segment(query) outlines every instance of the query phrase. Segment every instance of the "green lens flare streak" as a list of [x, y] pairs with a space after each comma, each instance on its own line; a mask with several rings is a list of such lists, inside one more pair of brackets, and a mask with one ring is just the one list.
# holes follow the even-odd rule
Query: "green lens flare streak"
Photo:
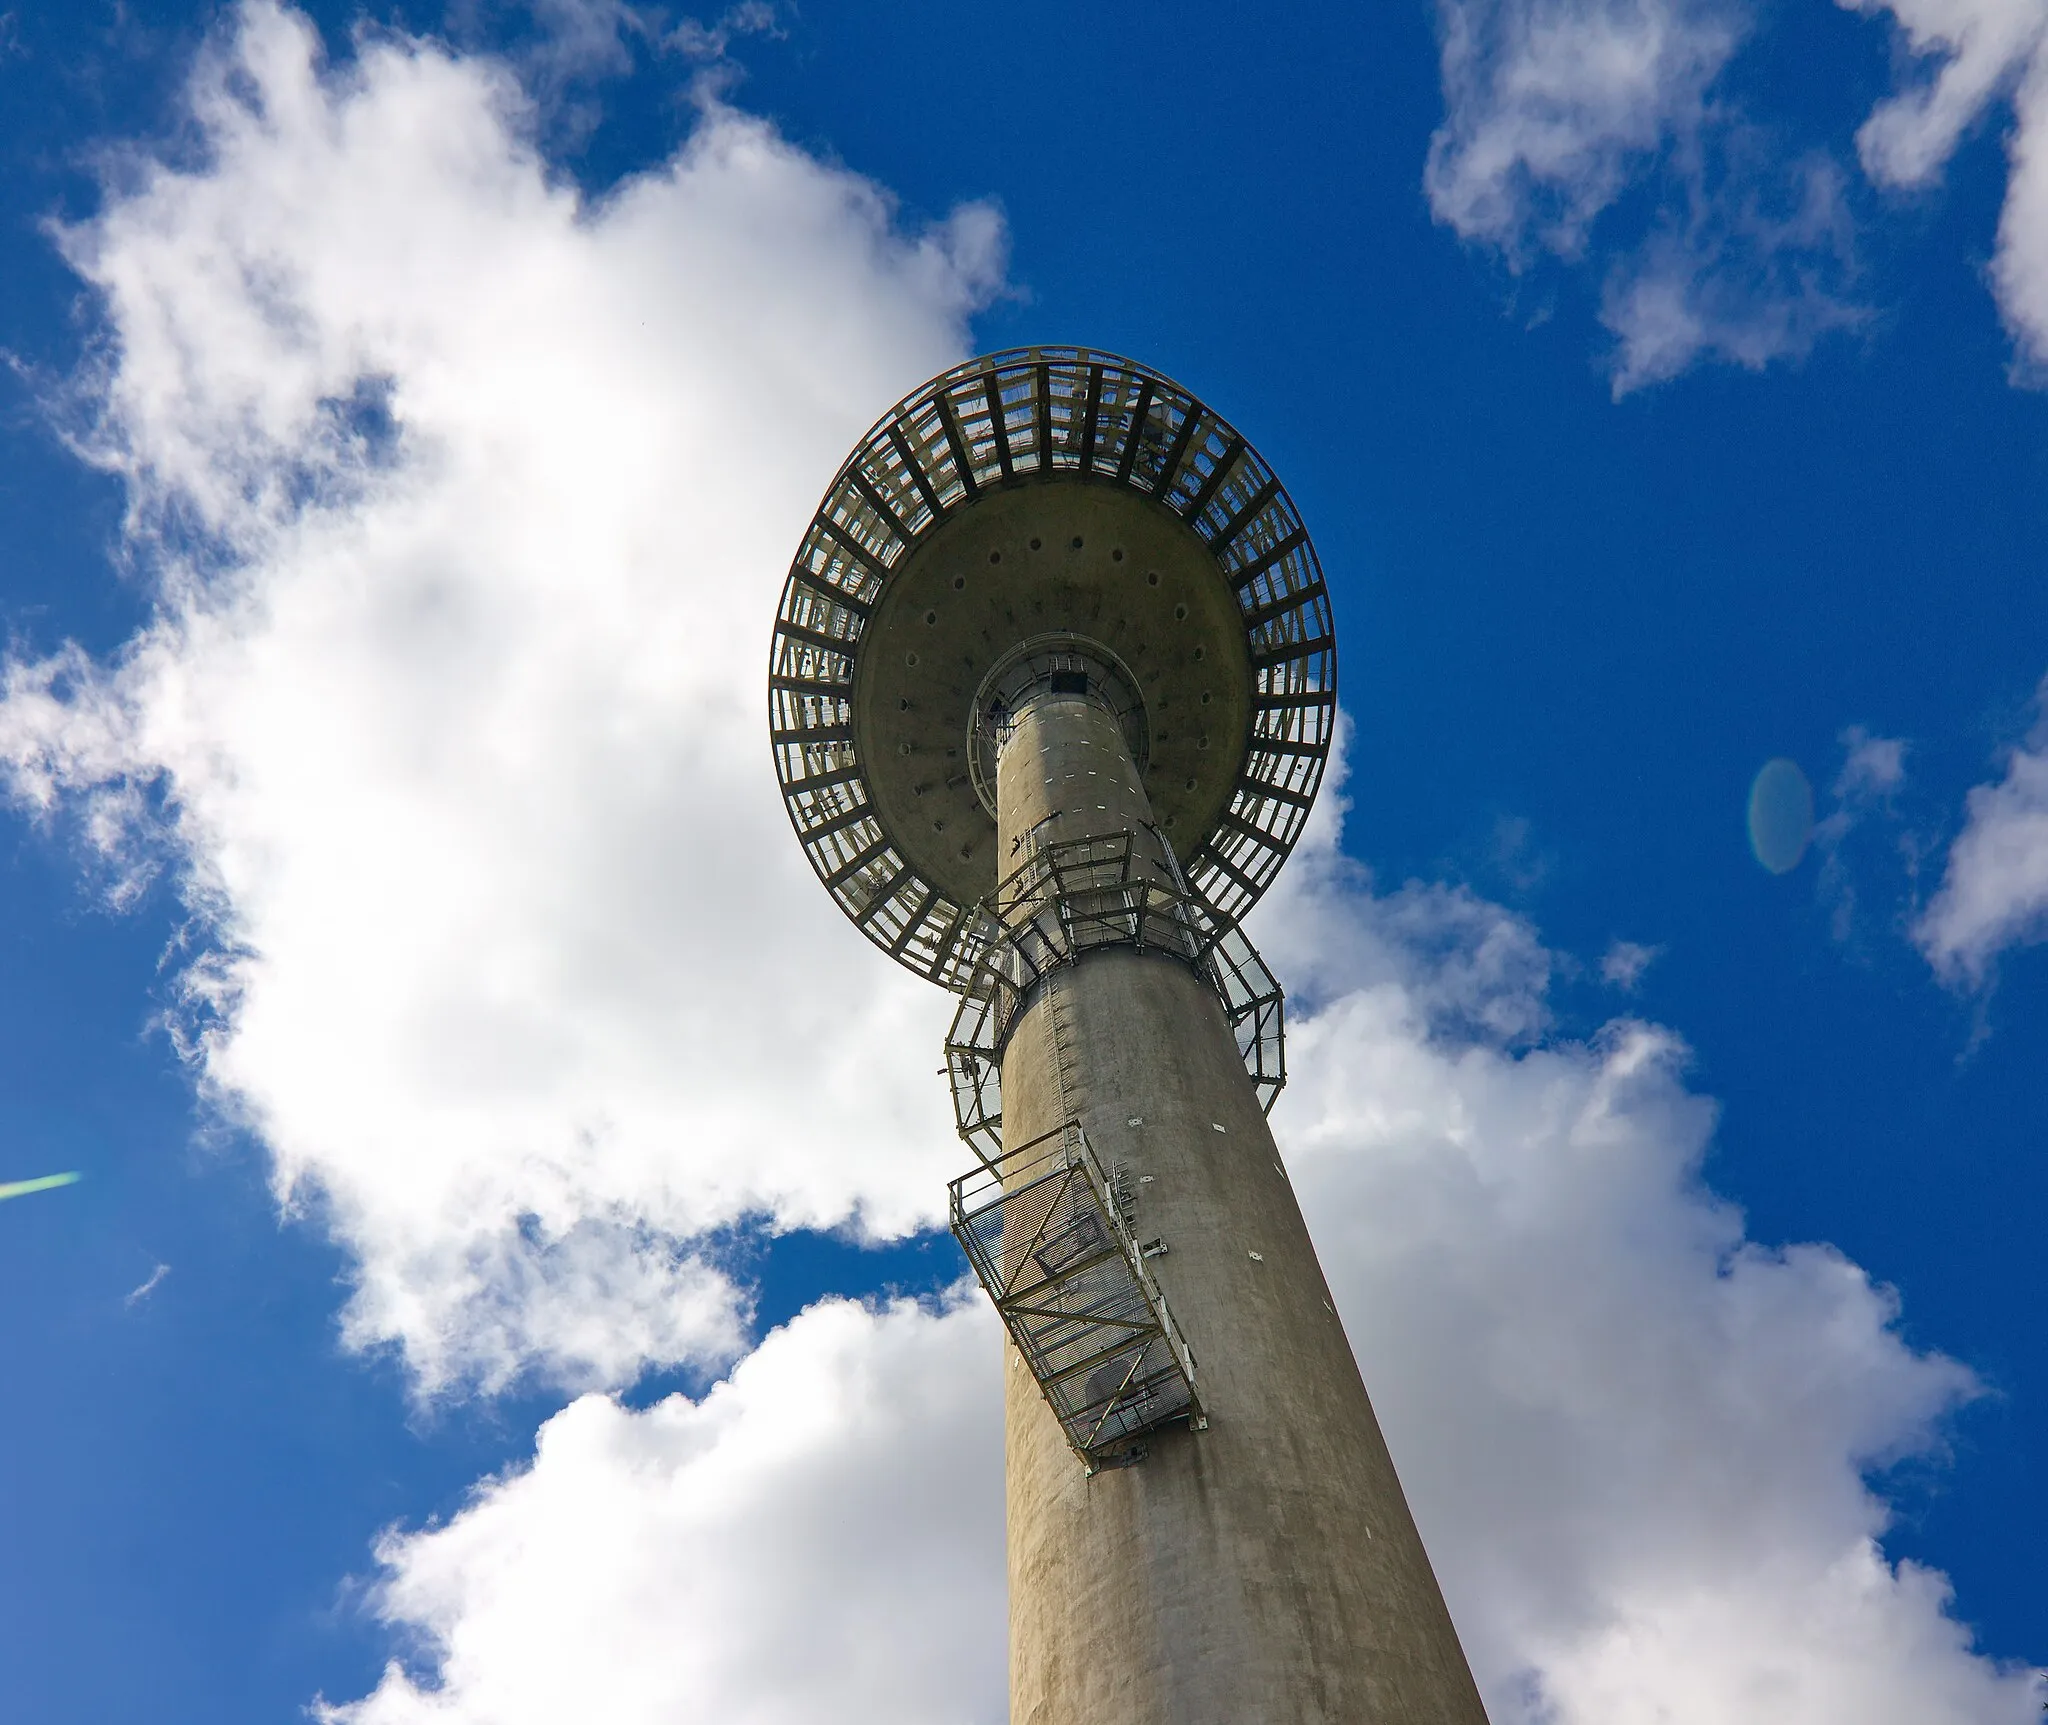
[[82, 1177], [78, 1171], [71, 1171], [18, 1181], [0, 1183], [0, 1200], [11, 1199], [76, 1183]]

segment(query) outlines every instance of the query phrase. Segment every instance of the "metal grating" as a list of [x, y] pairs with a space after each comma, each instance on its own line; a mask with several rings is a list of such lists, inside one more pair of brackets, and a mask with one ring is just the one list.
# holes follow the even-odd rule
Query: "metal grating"
[[1269, 466], [1229, 424], [1175, 383], [1129, 360], [1083, 348], [1027, 348], [975, 359], [944, 373], [882, 416], [835, 477], [805, 534], [783, 592], [770, 662], [770, 736], [789, 816], [819, 877], [863, 932], [909, 968], [957, 990], [974, 974], [973, 915], [911, 869], [873, 815], [854, 738], [850, 699], [859, 638], [891, 571], [937, 523], [987, 489], [1054, 475], [1127, 487], [1173, 508], [1207, 543], [1239, 599], [1254, 676], [1252, 728], [1244, 768], [1225, 815], [1192, 849], [1185, 869], [1192, 891], [1222, 919], [1233, 924], [1258, 900], [1300, 835], [1335, 733], [1335, 634], [1322, 571], [1298, 513]]
[[1093, 1464], [1128, 1448], [1133, 1439], [1173, 1419], [1201, 1420], [1192, 1354], [1173, 1326], [1164, 1296], [1146, 1271], [1108, 1177], [1079, 1125], [1070, 1123], [949, 1184], [950, 1225], [1075, 1451]]
[[[1035, 985], [1046, 973], [1104, 945], [1126, 945], [1168, 953], [1193, 968], [1219, 996], [1263, 1108], [1269, 1111], [1286, 1081], [1283, 990], [1240, 929], [1193, 895], [1137, 870], [1133, 835], [1127, 832], [1050, 845], [1008, 876], [981, 914], [975, 947], [977, 957], [946, 1039], [946, 1058], [958, 1132], [988, 1166], [1000, 1159], [1002, 1112], [1000, 1069], [1003, 1048]], [[1154, 843], [1170, 859], [1163, 838], [1151, 834]]]

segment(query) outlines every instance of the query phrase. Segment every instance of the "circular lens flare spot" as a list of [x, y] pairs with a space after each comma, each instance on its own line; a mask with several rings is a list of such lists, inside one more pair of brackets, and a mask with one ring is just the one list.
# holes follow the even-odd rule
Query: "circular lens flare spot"
[[1779, 758], [1767, 762], [1754, 779], [1748, 799], [1748, 833], [1753, 854], [1764, 868], [1777, 876], [1789, 873], [1802, 859], [1814, 827], [1814, 802], [1811, 786], [1800, 768], [1789, 759]]

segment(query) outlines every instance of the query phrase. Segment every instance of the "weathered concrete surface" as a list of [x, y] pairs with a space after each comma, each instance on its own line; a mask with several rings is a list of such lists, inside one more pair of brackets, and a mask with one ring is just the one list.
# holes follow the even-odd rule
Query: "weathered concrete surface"
[[[1015, 1145], [1079, 1117], [1106, 1163], [1126, 1168], [1140, 1240], [1164, 1239], [1169, 1252], [1149, 1261], [1194, 1355], [1208, 1430], [1154, 1433], [1141, 1463], [1087, 1476], [1018, 1355], [1006, 1349], [1012, 1725], [1484, 1725], [1484, 1714], [1269, 1131], [1219, 1005], [1193, 972], [1171, 958], [1114, 947], [1093, 952], [1052, 977], [1018, 1024], [1002, 1063], [1005, 1142]], [[1006, 869], [1020, 859], [1029, 833], [1051, 841], [1147, 827], [1149, 810], [1113, 719], [1083, 696], [1039, 696], [1022, 712], [999, 772], [999, 839]]]

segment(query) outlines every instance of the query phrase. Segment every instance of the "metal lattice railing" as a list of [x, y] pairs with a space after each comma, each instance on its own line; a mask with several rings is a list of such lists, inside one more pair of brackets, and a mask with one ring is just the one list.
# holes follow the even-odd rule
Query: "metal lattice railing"
[[[1140, 872], [1134, 864], [1134, 835], [1122, 833], [1049, 845], [1007, 878], [984, 910], [975, 944], [977, 954], [946, 1041], [947, 1068], [960, 1136], [990, 1165], [1000, 1156], [1002, 1114], [1000, 1063], [1011, 1029], [1036, 983], [1049, 972], [1102, 945], [1122, 945], [1163, 952], [1189, 965], [1217, 993], [1263, 1107], [1269, 1111], [1286, 1081], [1283, 990], [1239, 928], [1183, 887]], [[1154, 837], [1169, 867], [1172, 852]]]
[[1241, 774], [1214, 830], [1196, 837], [1185, 867], [1189, 888], [1224, 921], [1240, 920], [1272, 880], [1300, 834], [1324, 771], [1336, 724], [1336, 653], [1327, 584], [1304, 525], [1277, 476], [1237, 430], [1177, 384], [1130, 360], [1088, 349], [1042, 347], [999, 353], [950, 369], [880, 419], [835, 477], [810, 525], [784, 588], [769, 669], [771, 740], [789, 816], [819, 877], [859, 927], [901, 963], [952, 988], [973, 971], [974, 907], [956, 903], [908, 862], [876, 814], [856, 741], [851, 694], [862, 635], [890, 576], [933, 528], [986, 491], [1053, 475], [1133, 490], [1180, 516], [1208, 547], [1237, 601], [1252, 673], [1252, 726]]
[[1078, 1123], [1069, 1123], [950, 1183], [950, 1225], [1072, 1445], [1092, 1465], [1129, 1448], [1133, 1438], [1181, 1417], [1201, 1424], [1193, 1355], [1175, 1330], [1165, 1301], [1131, 1236], [1118, 1193]]

